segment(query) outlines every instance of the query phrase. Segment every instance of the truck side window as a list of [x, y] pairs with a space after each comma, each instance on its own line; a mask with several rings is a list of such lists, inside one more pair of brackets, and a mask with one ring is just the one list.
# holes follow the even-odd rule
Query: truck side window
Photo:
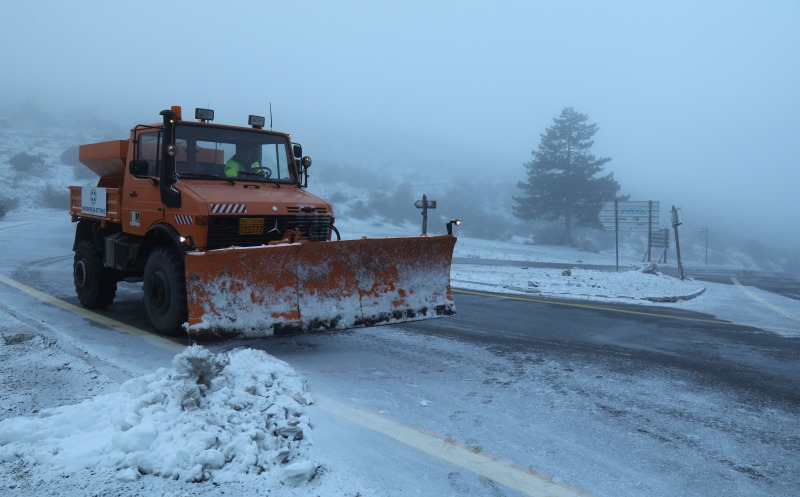
[[152, 133], [144, 134], [139, 136], [139, 142], [138, 159], [147, 161], [149, 165], [148, 172], [148, 176], [158, 176], [160, 172], [159, 168], [160, 162], [161, 132], [157, 133]]

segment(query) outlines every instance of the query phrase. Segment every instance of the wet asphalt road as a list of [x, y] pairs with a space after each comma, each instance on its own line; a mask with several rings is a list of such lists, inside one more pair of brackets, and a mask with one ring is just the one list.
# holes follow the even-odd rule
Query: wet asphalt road
[[456, 290], [454, 296], [458, 303], [458, 315], [452, 318], [404, 325], [420, 332], [460, 340], [467, 340], [495, 350], [510, 353], [528, 349], [557, 358], [578, 358], [585, 363], [598, 363], [631, 374], [656, 368], [664, 368], [687, 373], [701, 383], [725, 391], [738, 393], [746, 403], [777, 402], [800, 412], [800, 340], [781, 337], [750, 327], [718, 320], [712, 316], [690, 311], [661, 307], [655, 308], [618, 304], [594, 304], [576, 301], [494, 295], [483, 293], [479, 295]]

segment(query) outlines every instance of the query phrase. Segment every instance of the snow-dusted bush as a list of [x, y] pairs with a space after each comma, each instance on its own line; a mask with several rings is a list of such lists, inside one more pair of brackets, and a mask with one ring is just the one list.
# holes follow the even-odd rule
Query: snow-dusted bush
[[60, 160], [64, 164], [72, 167], [74, 171], [74, 177], [79, 180], [86, 179], [94, 179], [98, 177], [93, 171], [81, 163], [79, 159], [79, 145], [73, 145], [65, 149], [60, 156]]
[[0, 195], [0, 220], [5, 216], [5, 214], [13, 210], [17, 207], [19, 203], [18, 199], [4, 195]]
[[392, 223], [399, 224], [418, 220], [420, 211], [413, 206], [417, 195], [410, 183], [404, 182], [397, 186], [395, 190], [391, 192], [373, 192], [372, 196], [368, 203], [367, 209], [371, 214], [380, 216]]
[[67, 188], [53, 183], [48, 183], [38, 192], [38, 203], [41, 207], [68, 210], [70, 206], [69, 203], [69, 192]]
[[9, 162], [14, 169], [19, 172], [28, 172], [35, 168], [44, 166], [44, 157], [40, 154], [33, 155], [26, 152], [19, 152], [9, 159]]

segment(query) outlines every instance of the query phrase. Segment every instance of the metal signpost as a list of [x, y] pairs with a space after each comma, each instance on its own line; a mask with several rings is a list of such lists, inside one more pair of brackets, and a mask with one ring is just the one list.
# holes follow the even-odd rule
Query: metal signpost
[[685, 279], [680, 250], [680, 247], [678, 233], [678, 226], [682, 224], [680, 208], [676, 208], [673, 204], [671, 212], [671, 219], [675, 234], [676, 253], [681, 280]]
[[650, 248], [652, 244], [652, 237], [653, 229], [659, 227], [660, 201], [623, 201], [616, 200], [605, 202], [599, 213], [598, 218], [606, 231], [615, 230], [616, 260], [616, 267], [619, 271], [619, 231], [648, 232], [648, 250], [647, 257], [650, 261]]
[[436, 200], [428, 201], [426, 194], [422, 194], [422, 200], [415, 201], [415, 207], [423, 210], [421, 214], [423, 218], [422, 225], [422, 234], [425, 235], [427, 234], [427, 209], [436, 209]]

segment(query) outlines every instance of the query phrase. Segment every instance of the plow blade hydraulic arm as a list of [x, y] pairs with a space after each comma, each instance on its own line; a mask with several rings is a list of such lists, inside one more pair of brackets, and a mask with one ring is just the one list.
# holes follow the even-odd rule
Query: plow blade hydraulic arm
[[348, 328], [426, 319], [455, 314], [450, 285], [450, 270], [456, 237], [445, 235], [430, 237], [367, 239], [275, 245], [247, 248], [233, 248], [188, 254], [185, 259], [188, 309], [188, 330], [191, 335], [254, 336]]

